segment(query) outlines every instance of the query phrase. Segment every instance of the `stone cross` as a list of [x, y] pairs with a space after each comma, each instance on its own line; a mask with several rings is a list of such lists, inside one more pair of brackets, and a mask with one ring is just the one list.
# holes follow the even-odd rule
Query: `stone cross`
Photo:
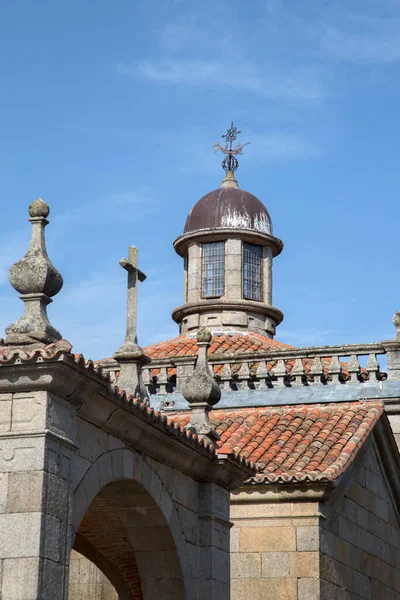
[[132, 344], [137, 344], [137, 281], [143, 282], [146, 278], [146, 276], [138, 267], [138, 249], [133, 245], [128, 248], [128, 259], [124, 258], [119, 261], [119, 263], [128, 273], [127, 309], [127, 316], [126, 331], [125, 344], [134, 343]]
[[120, 373], [118, 381], [119, 387], [143, 402], [148, 402], [148, 393], [142, 377], [142, 367], [150, 361], [137, 342], [137, 284], [138, 280], [142, 282], [146, 279], [146, 275], [138, 268], [138, 249], [134, 246], [130, 246], [128, 252], [128, 259], [124, 258], [120, 260], [120, 264], [128, 273], [127, 308], [127, 319], [125, 340], [123, 344], [114, 355], [120, 366]]

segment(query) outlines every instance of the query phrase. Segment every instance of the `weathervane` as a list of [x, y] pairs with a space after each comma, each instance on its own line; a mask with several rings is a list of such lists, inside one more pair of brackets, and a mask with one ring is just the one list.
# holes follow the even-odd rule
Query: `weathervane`
[[227, 172], [229, 171], [233, 173], [237, 170], [239, 163], [236, 156], [243, 154], [242, 149], [247, 145], [251, 143], [249, 142], [241, 145], [239, 142], [235, 148], [232, 147], [232, 143], [236, 140], [237, 135], [241, 133], [234, 125], [232, 120], [230, 127], [225, 134], [221, 136], [226, 142], [224, 147], [218, 142], [212, 147], [216, 148], [215, 152], [221, 151], [226, 155], [222, 163], [223, 169]]

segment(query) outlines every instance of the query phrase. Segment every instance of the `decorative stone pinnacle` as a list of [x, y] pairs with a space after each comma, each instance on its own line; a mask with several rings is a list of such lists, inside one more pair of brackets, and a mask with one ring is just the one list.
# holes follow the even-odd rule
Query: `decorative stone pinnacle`
[[395, 338], [395, 340], [400, 341], [400, 311], [397, 311], [394, 315], [392, 321], [395, 326], [397, 330]]
[[142, 377], [142, 365], [150, 363], [150, 358], [145, 355], [143, 349], [137, 344], [137, 284], [138, 280], [142, 282], [146, 279], [146, 275], [138, 268], [138, 249], [134, 246], [130, 246], [128, 252], [128, 259], [124, 258], [120, 260], [119, 264], [128, 272], [127, 311], [127, 324], [125, 340], [122, 346], [115, 352], [114, 357], [120, 364], [120, 375], [118, 381], [119, 387], [143, 402], [148, 403], [148, 393]]
[[200, 436], [207, 436], [213, 444], [219, 439], [219, 435], [212, 427], [210, 423], [208, 414], [221, 398], [221, 391], [210, 370], [208, 363], [208, 350], [212, 337], [210, 331], [205, 328], [201, 328], [197, 334], [198, 352], [198, 356], [195, 368], [193, 374], [185, 383], [182, 390], [183, 395], [189, 403], [192, 412], [190, 422], [188, 428]]
[[37, 198], [29, 207], [29, 220], [32, 225], [32, 234], [29, 249], [23, 258], [11, 266], [9, 270], [9, 280], [12, 286], [20, 293], [20, 298], [25, 302], [25, 309], [21, 318], [6, 329], [6, 344], [15, 346], [40, 343], [45, 345], [53, 343], [63, 336], [49, 323], [46, 306], [52, 301], [51, 297], [56, 295], [61, 289], [63, 285], [63, 279], [61, 275], [51, 262], [47, 254], [44, 229], [48, 223], [47, 217], [49, 213], [49, 207], [41, 198]]

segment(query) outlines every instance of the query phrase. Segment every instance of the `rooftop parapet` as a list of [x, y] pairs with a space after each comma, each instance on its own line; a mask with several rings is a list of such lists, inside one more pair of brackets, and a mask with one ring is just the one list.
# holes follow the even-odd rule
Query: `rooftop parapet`
[[[229, 354], [208, 356], [209, 365], [221, 390], [230, 392], [257, 389], [296, 388], [303, 387], [344, 385], [348, 386], [353, 383], [380, 382], [389, 379], [400, 380], [400, 341], [389, 341], [387, 342], [314, 347], [296, 349], [292, 348], [229, 355]], [[169, 393], [181, 392], [187, 378], [191, 376], [195, 367], [196, 355], [154, 359], [150, 364], [143, 367], [143, 379], [151, 395], [165, 395]], [[118, 375], [118, 364], [113, 361], [102, 362], [103, 369], [116, 379]], [[381, 368], [380, 361], [383, 365], [387, 358], [387, 366]]]

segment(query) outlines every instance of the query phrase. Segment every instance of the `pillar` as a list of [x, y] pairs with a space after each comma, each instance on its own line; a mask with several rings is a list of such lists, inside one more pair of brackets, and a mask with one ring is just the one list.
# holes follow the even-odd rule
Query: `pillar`
[[67, 402], [47, 391], [28, 392], [0, 394], [0, 546], [0, 558], [2, 566], [1, 600], [68, 600], [68, 566], [72, 543], [71, 512], [72, 497], [71, 482], [71, 466], [74, 454], [74, 442], [75, 423], [74, 408]]

